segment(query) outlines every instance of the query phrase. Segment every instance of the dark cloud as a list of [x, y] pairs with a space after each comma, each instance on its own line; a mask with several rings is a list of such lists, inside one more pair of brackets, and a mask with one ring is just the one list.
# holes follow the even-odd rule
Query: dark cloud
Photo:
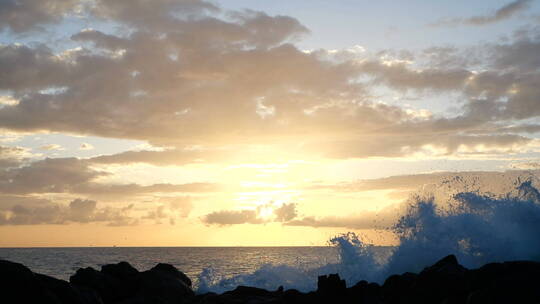
[[19, 166], [24, 159], [30, 156], [28, 149], [20, 147], [0, 146], [0, 171], [5, 168], [14, 167]]
[[34, 205], [24, 204], [18, 204], [9, 209], [0, 209], [0, 225], [31, 225], [54, 224], [84, 223], [99, 222], [114, 226], [132, 225], [137, 223], [138, 219], [130, 214], [130, 210], [134, 207], [132, 205], [122, 208], [117, 208], [107, 207], [97, 208], [97, 201], [82, 199], [75, 199], [66, 206], [49, 202], [43, 202]]
[[519, 12], [528, 9], [533, 0], [517, 0], [507, 4], [496, 10], [493, 14], [484, 16], [475, 16], [467, 18], [457, 18], [442, 20], [432, 25], [435, 26], [451, 26], [460, 25], [481, 26], [499, 22], [511, 18]]
[[355, 216], [335, 216], [317, 217], [309, 216], [287, 222], [283, 225], [292, 226], [302, 226], [318, 228], [330, 227], [337, 228], [360, 229], [389, 229], [394, 224], [396, 219], [399, 218], [399, 214], [394, 214], [384, 215], [371, 212], [365, 212]]
[[306, 216], [300, 217], [297, 213], [295, 203], [288, 203], [272, 210], [272, 217], [261, 218], [258, 211], [265, 206], [261, 206], [257, 209], [253, 210], [224, 210], [213, 212], [204, 216], [201, 220], [208, 225], [218, 225], [222, 226], [244, 224], [264, 224], [274, 222], [278, 222], [288, 226], [328, 227], [337, 227], [355, 229], [382, 229], [389, 228], [392, 223], [400, 216], [399, 207], [386, 208], [379, 212], [363, 212], [357, 215], [344, 217], [336, 216], [317, 217], [311, 216]]
[[265, 220], [258, 217], [258, 214], [256, 210], [224, 210], [220, 211], [213, 212], [204, 216], [202, 220], [205, 224], [212, 225], [224, 225], [247, 224], [260, 224], [265, 222]]
[[[432, 47], [420, 52], [404, 50], [387, 50], [373, 54], [349, 50], [338, 52], [324, 51], [304, 52], [291, 43], [309, 31], [295, 19], [285, 16], [270, 16], [262, 12], [246, 11], [226, 12], [208, 2], [162, 0], [154, 1], [101, 0], [78, 8], [93, 22], [110, 21], [119, 27], [118, 31], [106, 32], [102, 29], [87, 29], [71, 35], [72, 42], [81, 44], [79, 48], [59, 52], [57, 46], [42, 44], [0, 46], [0, 89], [8, 90], [19, 103], [0, 107], [0, 127], [16, 131], [49, 131], [143, 140], [168, 149], [164, 151], [135, 151], [96, 157], [90, 160], [95, 164], [122, 164], [142, 162], [158, 165], [182, 165], [191, 163], [228, 161], [247, 153], [249, 145], [279, 145], [293, 151], [333, 157], [402, 157], [420, 153], [438, 156], [456, 154], [476, 155], [528, 152], [532, 141], [515, 127], [520, 121], [537, 117], [540, 111], [536, 101], [540, 98], [538, 64], [539, 38], [535, 31], [517, 35], [505, 43], [484, 45], [468, 50], [449, 47]], [[374, 92], [380, 87], [393, 93], [419, 94], [425, 100], [443, 93], [456, 95], [455, 113], [442, 115], [426, 111], [405, 109], [401, 103], [381, 103]], [[516, 1], [496, 11], [492, 19], [505, 18], [526, 7], [530, 1]], [[21, 10], [32, 3], [24, 1]], [[65, 11], [74, 10], [67, 3]]]
[[34, 92], [53, 87], [61, 87], [68, 84], [71, 64], [66, 60], [63, 60], [55, 54], [47, 46], [43, 44], [33, 47], [18, 44], [0, 45], [0, 65], [2, 68], [0, 75], [0, 89], [6, 90]]
[[280, 222], [285, 222], [289, 221], [293, 219], [297, 216], [296, 208], [296, 204], [294, 203], [285, 203], [280, 207], [273, 210], [274, 216], [275, 214], [275, 221]]
[[[346, 182], [335, 184], [316, 184], [307, 188], [313, 190], [330, 190], [344, 192], [357, 192], [377, 190], [399, 190], [401, 196], [411, 193], [403, 190], [418, 191], [420, 189], [428, 189], [435, 186], [440, 190], [444, 189], [450, 191], [455, 188], [464, 191], [473, 192], [481, 189], [485, 192], [498, 193], [511, 193], [516, 185], [515, 181], [533, 178], [539, 173], [535, 170], [511, 170], [502, 172], [479, 171], [461, 172], [440, 172], [421, 174], [389, 176], [384, 178], [360, 180], [355, 182]], [[534, 162], [526, 169], [534, 169]], [[517, 162], [515, 169], [524, 169], [519, 167]]]
[[218, 185], [211, 183], [197, 183], [175, 184], [155, 184], [144, 186], [132, 183], [133, 184], [116, 184], [94, 183], [85, 183], [73, 187], [71, 191], [75, 193], [109, 197], [114, 196], [119, 196], [128, 197], [148, 193], [173, 192], [212, 192], [218, 190]]
[[50, 23], [57, 23], [61, 21], [66, 13], [72, 12], [76, 8], [80, 1], [76, 0], [42, 0], [38, 1], [28, 0], [4, 0], [0, 2], [0, 31], [7, 28], [16, 33], [19, 33], [31, 30], [40, 29], [42, 25]]
[[21, 167], [13, 168], [9, 168], [0, 172], [0, 193], [55, 193], [68, 192], [74, 187], [88, 182], [98, 177], [107, 175], [106, 172], [94, 170], [88, 167], [87, 164], [75, 158], [63, 158], [53, 159], [47, 158]]
[[123, 23], [143, 29], [159, 29], [171, 26], [177, 26], [182, 18], [190, 17], [213, 12], [220, 12], [219, 8], [210, 2], [197, 0], [184, 0], [180, 1], [176, 0], [130, 1], [132, 0], [96, 0], [95, 5], [89, 7], [89, 10], [92, 15], [105, 20], [111, 20]]
[[129, 151], [111, 155], [105, 155], [99, 156], [89, 159], [90, 162], [100, 164], [119, 164], [142, 163], [147, 163], [160, 166], [183, 165], [191, 163], [197, 163], [210, 161], [212, 162], [229, 159], [234, 155], [233, 151], [225, 150], [192, 149], [188, 150], [184, 149], [168, 149], [170, 150], [158, 151]]
[[210, 192], [218, 190], [218, 185], [211, 183], [198, 182], [183, 184], [156, 184], [144, 186], [132, 183], [130, 184], [119, 184], [97, 183], [95, 179], [109, 175], [106, 171], [93, 169], [87, 161], [75, 158], [48, 158], [43, 160], [35, 161], [19, 167], [13, 167], [0, 170], [0, 193], [13, 194], [52, 193], [75, 193], [88, 195], [98, 197], [129, 197], [148, 193], [169, 192]]
[[[223, 210], [210, 213], [202, 217], [202, 222], [208, 225], [219, 225], [223, 226], [226, 225], [249, 224], [261, 224], [275, 222], [287, 222], [294, 219], [297, 215], [295, 203], [285, 203], [278, 207], [271, 203], [262, 205], [253, 210]], [[271, 214], [266, 214], [266, 217], [261, 217], [261, 211], [265, 209], [271, 209]]]
[[414, 89], [418, 90], [429, 89], [438, 91], [457, 90], [461, 89], [464, 85], [467, 79], [471, 76], [471, 72], [462, 68], [447, 69], [443, 68], [436, 68], [417, 70], [410, 69], [410, 66], [404, 63], [397, 63], [391, 64], [378, 61], [365, 61], [359, 66], [363, 72], [374, 77], [375, 83], [382, 83], [394, 88], [401, 90]]

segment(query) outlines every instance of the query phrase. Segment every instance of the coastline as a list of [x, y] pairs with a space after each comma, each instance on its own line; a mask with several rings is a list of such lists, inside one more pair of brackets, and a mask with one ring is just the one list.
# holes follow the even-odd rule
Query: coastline
[[207, 303], [376, 303], [384, 304], [413, 303], [469, 303], [538, 303], [540, 299], [540, 263], [532, 261], [513, 261], [498, 263], [490, 263], [475, 269], [468, 269], [460, 265], [454, 255], [450, 255], [416, 273], [409, 272], [388, 276], [383, 284], [361, 281], [349, 286], [337, 274], [319, 275], [316, 291], [302, 292], [281, 287], [276, 290], [268, 290], [240, 285], [236, 289], [219, 294], [213, 293], [196, 294], [193, 289], [191, 279], [172, 265], [160, 263], [147, 271], [139, 271], [127, 262], [103, 265], [99, 271], [90, 267], [78, 269], [70, 278], [69, 282], [33, 272], [22, 264], [0, 260], [0, 285], [3, 291], [3, 303], [99, 304], [170, 303], [202, 304]]

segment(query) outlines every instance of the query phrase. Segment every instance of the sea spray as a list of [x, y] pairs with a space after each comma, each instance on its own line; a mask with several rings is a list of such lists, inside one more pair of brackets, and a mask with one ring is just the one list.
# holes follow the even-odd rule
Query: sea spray
[[[329, 242], [338, 249], [339, 262], [310, 269], [305, 269], [283, 265], [265, 265], [251, 274], [235, 276], [231, 278], [218, 278], [206, 269], [199, 277], [199, 292], [215, 291], [220, 292], [233, 289], [240, 284], [273, 290], [280, 286], [306, 291], [315, 290], [317, 276], [321, 274], [338, 273], [351, 285], [361, 280], [375, 281], [381, 283], [389, 275], [408, 271], [417, 272], [448, 254], [456, 254], [460, 263], [467, 267], [478, 267], [486, 263], [509, 260], [540, 260], [540, 195], [531, 180], [521, 181], [510, 192], [496, 194], [473, 190], [467, 185], [469, 191], [458, 192], [454, 187], [449, 195], [425, 192], [410, 197], [404, 213], [391, 228], [400, 240], [386, 263], [380, 264], [373, 248], [366, 244], [354, 233], [348, 233], [332, 238]], [[461, 183], [463, 179], [455, 179]]]

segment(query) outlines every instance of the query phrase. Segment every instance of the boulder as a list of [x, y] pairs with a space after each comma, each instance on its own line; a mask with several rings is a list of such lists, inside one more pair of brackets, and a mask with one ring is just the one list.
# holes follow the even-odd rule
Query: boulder
[[163, 263], [160, 263], [151, 269], [151, 271], [158, 271], [172, 276], [175, 277], [191, 288], [192, 286], [192, 282], [189, 277], [180, 271], [172, 265]]
[[0, 260], [0, 277], [1, 303], [18, 303], [75, 304], [104, 304], [94, 291], [87, 292], [79, 290], [67, 282], [41, 274], [34, 273], [29, 269], [21, 264], [3, 260]]
[[128, 262], [123, 261], [116, 264], [111, 264], [103, 265], [101, 268], [101, 273], [115, 277], [121, 279], [131, 279], [139, 273], [139, 271], [128, 263]]
[[70, 277], [70, 282], [74, 287], [84, 291], [93, 290], [101, 298], [104, 303], [113, 303], [121, 298], [121, 296], [117, 295], [119, 291], [117, 287], [121, 284], [119, 280], [98, 271], [91, 267], [77, 269], [75, 274]]
[[331, 274], [327, 275], [322, 275], [318, 277], [317, 292], [324, 295], [332, 295], [343, 294], [346, 290], [346, 284], [345, 280], [340, 279], [339, 274]]
[[4, 260], [0, 260], [0, 286], [2, 303], [29, 303], [57, 304], [62, 303], [52, 292], [48, 290], [41, 280], [29, 269], [25, 266], [21, 264]]
[[[424, 269], [418, 276], [411, 288], [411, 298], [418, 303], [440, 303], [444, 300], [452, 297], [451, 301], [466, 301], [468, 287], [465, 281], [465, 276], [467, 269], [460, 265], [454, 255], [449, 255], [431, 266]], [[457, 297], [459, 299], [453, 299]]]
[[390, 303], [405, 303], [411, 289], [416, 283], [418, 275], [414, 273], [407, 272], [401, 275], [393, 275], [387, 278], [384, 283], [382, 287], [382, 291], [384, 295], [385, 302]]
[[116, 264], [104, 265], [100, 272], [90, 267], [77, 270], [76, 274], [70, 277], [70, 282], [79, 289], [95, 290], [105, 304], [121, 303], [125, 304], [130, 303], [181, 303], [186, 299], [194, 296], [191, 286], [191, 282], [187, 276], [171, 265], [165, 264], [160, 264], [148, 271], [140, 272], [125, 261]]
[[470, 292], [467, 299], [469, 303], [536, 303], [540, 302], [540, 290], [539, 286], [540, 280], [540, 263], [528, 261], [511, 261], [513, 262], [495, 263], [487, 264], [478, 269], [472, 270], [468, 273], [467, 280]]
[[150, 270], [139, 273], [137, 277], [138, 279], [138, 289], [137, 296], [148, 300], [149, 303], [181, 303], [185, 300], [194, 296], [194, 293], [189, 284], [190, 280], [186, 281], [187, 276], [171, 265], [166, 266], [169, 271], [154, 267]]

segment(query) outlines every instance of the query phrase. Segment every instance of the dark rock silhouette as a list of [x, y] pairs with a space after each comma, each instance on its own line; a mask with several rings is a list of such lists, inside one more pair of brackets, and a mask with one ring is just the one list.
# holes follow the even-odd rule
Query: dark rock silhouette
[[117, 264], [104, 265], [100, 272], [90, 267], [78, 270], [74, 275], [70, 277], [70, 283], [75, 287], [94, 290], [99, 296], [103, 300], [104, 304], [115, 303], [180, 303], [186, 299], [194, 296], [191, 286], [191, 282], [188, 277], [173, 266], [168, 264], [159, 264], [148, 271], [140, 272], [125, 261]]
[[195, 295], [192, 289], [192, 282], [186, 275], [171, 265], [161, 263], [149, 270], [141, 272], [126, 262], [115, 264], [105, 265], [98, 271], [90, 267], [78, 270], [68, 282], [32, 272], [22, 264], [0, 260], [0, 303], [93, 304], [137, 304], [141, 303], [171, 304], [288, 303], [354, 303], [375, 304], [442, 303], [446, 304], [523, 303], [540, 303], [540, 263], [529, 261], [517, 261], [487, 264], [477, 269], [469, 270], [459, 264], [455, 256], [449, 255], [417, 274], [408, 272], [389, 276], [383, 285], [361, 281], [350, 287], [336, 274], [319, 276], [316, 291], [303, 293], [293, 289], [285, 290], [280, 286], [277, 290], [273, 291], [252, 287], [239, 286], [235, 289], [222, 294], [210, 293]]

